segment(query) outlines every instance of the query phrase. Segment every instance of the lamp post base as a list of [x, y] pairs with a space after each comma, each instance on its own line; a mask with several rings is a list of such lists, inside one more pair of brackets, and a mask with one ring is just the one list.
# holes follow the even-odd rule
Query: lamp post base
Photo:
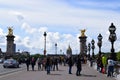
[[116, 53], [111, 53], [110, 55], [115, 62], [117, 60], [116, 55]]

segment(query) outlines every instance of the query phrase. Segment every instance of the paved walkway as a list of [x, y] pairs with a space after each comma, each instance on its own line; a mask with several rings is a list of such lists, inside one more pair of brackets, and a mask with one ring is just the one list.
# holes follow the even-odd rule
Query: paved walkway
[[0, 78], [0, 80], [115, 80], [114, 76], [113, 78], [108, 77], [107, 78], [105, 74], [102, 74], [96, 71], [93, 67], [89, 67], [88, 64], [84, 64], [83, 63], [82, 68], [81, 76], [76, 76], [76, 67], [74, 66], [72, 70], [72, 74], [68, 74], [68, 67], [66, 66], [59, 66], [59, 70], [57, 71], [51, 71], [51, 74], [49, 75], [46, 74], [46, 71], [38, 71], [36, 66], [36, 70], [35, 71], [31, 71], [30, 69], [30, 71], [26, 71], [26, 70], [16, 73], [13, 75], [9, 75], [5, 77]]

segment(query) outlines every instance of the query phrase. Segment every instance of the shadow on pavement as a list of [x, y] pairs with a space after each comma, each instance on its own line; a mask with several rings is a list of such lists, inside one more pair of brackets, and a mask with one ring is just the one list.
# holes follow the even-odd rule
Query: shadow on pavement
[[51, 73], [48, 75], [56, 75], [61, 76], [63, 74], [57, 74]]
[[81, 74], [81, 76], [86, 77], [98, 77], [95, 75], [91, 75]]

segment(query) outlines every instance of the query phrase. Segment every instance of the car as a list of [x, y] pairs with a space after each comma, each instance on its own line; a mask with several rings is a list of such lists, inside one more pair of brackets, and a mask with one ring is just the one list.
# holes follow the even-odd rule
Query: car
[[3, 63], [4, 60], [2, 59], [0, 59], [0, 63]]
[[3, 62], [3, 67], [6, 68], [10, 67], [19, 68], [19, 62], [16, 60], [12, 59], [8, 59]]

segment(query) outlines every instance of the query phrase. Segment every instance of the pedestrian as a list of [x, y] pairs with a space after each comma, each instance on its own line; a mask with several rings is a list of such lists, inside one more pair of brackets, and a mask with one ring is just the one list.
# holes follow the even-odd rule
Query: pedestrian
[[50, 68], [51, 66], [50, 61], [50, 57], [47, 57], [46, 66], [47, 75], [48, 74], [50, 74]]
[[69, 72], [69, 74], [72, 74], [72, 70], [73, 62], [71, 55], [68, 60]]
[[97, 63], [96, 61], [97, 65], [97, 72], [98, 70], [101, 74], [103, 67], [102, 60], [102, 56], [99, 56], [97, 59]]
[[25, 62], [26, 62], [27, 70], [28, 71], [29, 71], [30, 59], [29, 57], [28, 57]]
[[94, 63], [93, 57], [90, 57], [90, 67], [94, 66], [93, 65], [93, 61]]
[[82, 66], [81, 65], [81, 61], [82, 61], [80, 57], [80, 55], [78, 55], [76, 62], [77, 71], [76, 72], [76, 76], [80, 76], [81, 74]]
[[42, 70], [46, 70], [46, 57], [45, 57], [43, 58], [42, 59]]
[[37, 60], [38, 68], [39, 71], [41, 68], [42, 61], [39, 57]]
[[59, 59], [55, 58], [53, 60], [53, 72], [55, 69], [55, 67], [57, 71], [58, 69], [58, 60]]
[[32, 71], [34, 71], [35, 61], [34, 57], [32, 57], [31, 61]]
[[105, 55], [102, 55], [102, 65], [103, 63], [102, 73], [106, 73], [107, 63], [107, 59]]
[[108, 68], [107, 77], [113, 77], [114, 67], [114, 62], [111, 56], [108, 58], [108, 62], [107, 60], [108, 64], [107, 66]]

